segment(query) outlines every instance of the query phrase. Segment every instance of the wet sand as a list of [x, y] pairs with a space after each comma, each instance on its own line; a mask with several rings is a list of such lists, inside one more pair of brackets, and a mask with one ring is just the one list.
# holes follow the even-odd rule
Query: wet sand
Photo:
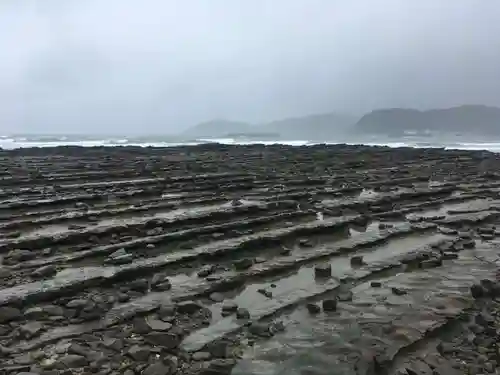
[[[164, 149], [127, 147], [105, 148], [65, 147], [0, 151], [0, 373], [5, 375], [27, 373], [43, 375], [76, 374], [203, 374], [207, 375], [240, 374], [364, 374], [496, 374], [498, 361], [497, 336], [500, 286], [497, 282], [500, 236], [500, 165], [492, 154], [484, 152], [354, 146], [318, 146], [310, 147], [205, 145]], [[482, 168], [484, 158], [489, 159], [490, 171]]]

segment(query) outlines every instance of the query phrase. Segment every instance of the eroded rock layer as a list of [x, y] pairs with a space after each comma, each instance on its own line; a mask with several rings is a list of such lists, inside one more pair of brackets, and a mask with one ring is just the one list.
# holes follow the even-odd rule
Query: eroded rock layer
[[500, 164], [495, 155], [483, 152], [336, 145], [307, 147], [206, 145], [174, 148], [88, 148], [68, 147], [0, 151], [0, 374], [122, 374], [131, 375], [206, 374], [364, 374], [484, 374], [497, 372], [500, 285], [497, 280], [500, 239]]

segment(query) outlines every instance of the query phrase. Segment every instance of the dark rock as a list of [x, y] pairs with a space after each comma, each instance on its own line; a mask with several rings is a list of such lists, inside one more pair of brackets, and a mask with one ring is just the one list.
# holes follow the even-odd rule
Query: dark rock
[[89, 364], [88, 360], [84, 357], [79, 355], [69, 354], [65, 355], [58, 359], [58, 361], [57, 368], [64, 369], [79, 368], [87, 366]]
[[490, 361], [484, 363], [483, 368], [487, 371], [485, 372], [491, 373], [495, 373], [496, 366], [496, 362]]
[[103, 314], [103, 311], [96, 309], [97, 310], [89, 311], [82, 311], [78, 316], [78, 318], [85, 322], [95, 320], [97, 320], [101, 318]]
[[73, 343], [68, 347], [67, 352], [70, 354], [74, 354], [86, 357], [87, 358], [93, 357], [94, 352], [90, 349], [76, 343]]
[[220, 281], [222, 278], [221, 276], [217, 275], [210, 275], [205, 278], [205, 279], [210, 282], [216, 281]]
[[127, 302], [132, 298], [127, 294], [125, 293], [118, 293], [117, 298], [118, 301], [122, 303]]
[[152, 290], [155, 291], [167, 291], [171, 289], [172, 287], [172, 286], [169, 280], [167, 280], [164, 282], [151, 287]]
[[234, 313], [238, 309], [238, 305], [235, 302], [231, 301], [225, 301], [222, 306], [222, 311], [228, 313]]
[[391, 287], [391, 290], [393, 294], [398, 296], [402, 296], [407, 294], [407, 291], [403, 289], [397, 287], [393, 287], [392, 289]]
[[484, 334], [484, 328], [474, 323], [471, 323], [468, 327], [469, 330], [475, 334], [478, 335]]
[[497, 284], [493, 285], [491, 289], [487, 291], [490, 296], [494, 298], [496, 298], [500, 297], [500, 285], [499, 283], [495, 283]]
[[379, 223], [378, 228], [381, 230], [385, 230], [393, 227], [393, 225], [388, 223]]
[[435, 258], [422, 261], [419, 264], [421, 268], [426, 269], [438, 267], [442, 266], [442, 261], [444, 260], [440, 257], [441, 258]]
[[14, 353], [14, 349], [6, 347], [0, 344], [0, 353], [1, 357], [0, 358], [6, 357]]
[[19, 329], [22, 335], [27, 338], [31, 338], [36, 336], [37, 335], [42, 331], [43, 327], [41, 323], [37, 322], [30, 322], [28, 323], [23, 325], [19, 327]]
[[406, 372], [410, 375], [433, 375], [433, 371], [430, 366], [426, 363], [420, 360], [417, 359], [413, 361], [407, 366], [406, 367]]
[[159, 361], [149, 365], [143, 370], [142, 375], [171, 375], [177, 372], [177, 365], [173, 362], [175, 361], [167, 361], [170, 363], [164, 363], [168, 360], [162, 360], [164, 361]]
[[337, 296], [337, 300], [343, 302], [349, 302], [353, 300], [353, 292], [350, 290], [340, 290]]
[[236, 270], [244, 270], [250, 268], [254, 263], [254, 259], [248, 258], [243, 258], [245, 259], [238, 260], [233, 263]]
[[213, 273], [215, 270], [215, 266], [213, 265], [208, 265], [203, 267], [199, 270], [197, 274], [200, 277], [206, 277]]
[[106, 338], [102, 341], [102, 345], [108, 348], [117, 352], [121, 352], [124, 346], [124, 344], [122, 340], [115, 338]]
[[483, 287], [485, 296], [489, 296], [490, 297], [495, 298], [500, 296], [500, 283], [497, 282], [492, 280], [484, 279], [480, 281], [480, 285]]
[[151, 328], [144, 317], [135, 317], [132, 322], [132, 329], [134, 333], [141, 334], [145, 334], [151, 332]]
[[[47, 312], [41, 307], [32, 307], [25, 310], [23, 314], [26, 319], [31, 319], [35, 320], [42, 319], [48, 316]], [[61, 310], [61, 316], [62, 314], [62, 308]]]
[[57, 273], [57, 270], [55, 265], [47, 265], [36, 269], [32, 272], [32, 276], [35, 278], [41, 278], [51, 276]]
[[242, 308], [238, 308], [236, 312], [236, 315], [237, 319], [250, 319], [250, 313], [248, 309]]
[[175, 349], [180, 345], [181, 339], [179, 336], [173, 333], [155, 332], [151, 332], [145, 336], [145, 341], [152, 345], [163, 347], [169, 349]]
[[231, 343], [227, 340], [218, 340], [214, 342], [213, 342], [207, 346], [207, 349], [211, 355], [211, 356], [219, 358], [225, 358], [231, 355]]
[[6, 323], [11, 321], [20, 319], [22, 316], [22, 312], [18, 309], [13, 307], [7, 306], [3, 306], [1, 307], [0, 308], [0, 323]]
[[148, 280], [142, 279], [136, 279], [129, 283], [128, 285], [132, 291], [135, 291], [141, 293], [145, 293], [147, 292], [149, 288], [149, 284]]
[[494, 324], [495, 321], [493, 317], [490, 315], [484, 312], [483, 312], [476, 314], [474, 319], [477, 324], [483, 327], [486, 327], [490, 325]]
[[150, 330], [157, 331], [169, 331], [172, 327], [172, 323], [162, 321], [151, 316], [146, 319], [146, 324], [149, 326]]
[[362, 350], [357, 360], [354, 364], [355, 375], [375, 375], [378, 371], [376, 359], [374, 353], [370, 351]]
[[259, 322], [253, 322], [249, 327], [249, 332], [257, 336], [264, 337], [270, 337], [271, 335], [268, 324]]
[[452, 228], [444, 227], [438, 227], [438, 230], [442, 233], [448, 235], [452, 235], [457, 234], [457, 230]]
[[493, 234], [485, 233], [481, 233], [480, 236], [482, 240], [489, 241], [494, 239], [495, 237], [495, 235]]
[[436, 348], [437, 352], [443, 356], [455, 352], [457, 349], [454, 345], [440, 341], [436, 346]]
[[149, 348], [144, 346], [134, 345], [129, 349], [127, 353], [130, 357], [136, 361], [145, 362], [148, 360], [151, 352]]
[[76, 318], [78, 314], [78, 311], [75, 309], [65, 309], [63, 315], [66, 319]]
[[379, 281], [373, 281], [370, 283], [371, 287], [378, 288], [380, 288], [382, 285], [383, 284]]
[[196, 302], [192, 301], [185, 301], [178, 303], [176, 306], [177, 311], [181, 314], [188, 314], [190, 315], [195, 313], [203, 309], [202, 305]]
[[468, 240], [472, 239], [472, 234], [470, 232], [466, 231], [462, 231], [458, 232], [458, 235], [460, 239], [464, 239]]
[[161, 306], [157, 313], [161, 320], [170, 322], [171, 321], [172, 321], [175, 316], [177, 309], [178, 308], [174, 305], [165, 305]]
[[444, 254], [443, 252], [442, 259], [445, 260], [450, 260], [459, 258], [457, 253], [449, 252], [445, 252]]
[[199, 374], [202, 375], [230, 375], [232, 370], [236, 363], [233, 359], [215, 359], [210, 362], [208, 367], [203, 369]]
[[7, 258], [8, 258], [16, 262], [31, 260], [35, 258], [37, 253], [26, 250], [16, 249], [11, 251], [7, 254]]
[[151, 281], [151, 290], [156, 291], [165, 291], [170, 290], [172, 286], [170, 281], [165, 274], [160, 273], [154, 275]]
[[90, 303], [92, 303], [93, 302], [88, 300], [82, 299], [76, 299], [69, 301], [66, 305], [67, 308], [74, 309], [82, 309], [88, 305]]
[[496, 285], [496, 281], [488, 279], [483, 279], [481, 280], [480, 281], [480, 285], [484, 288], [486, 292], [490, 292], [489, 291], [494, 285]]
[[272, 292], [265, 289], [261, 289], [263, 288], [259, 289], [258, 288], [257, 292], [267, 297], [268, 298], [272, 298]]
[[[452, 365], [452, 361], [449, 360], [436, 353], [431, 353], [433, 354], [428, 354], [421, 358], [420, 359], [430, 366], [433, 370], [435, 370], [441, 367], [441, 370], [448, 369], [452, 370], [453, 369]], [[449, 372], [439, 372], [439, 375], [445, 375]], [[457, 373], [456, 372], [450, 371], [449, 373], [453, 375]]]
[[224, 299], [224, 295], [220, 293], [215, 292], [210, 294], [209, 299], [215, 302], [222, 302]]
[[244, 204], [240, 201], [242, 200], [236, 199], [231, 200], [231, 206], [235, 207], [240, 206], [241, 206]]
[[202, 351], [200, 352], [196, 352], [192, 355], [192, 359], [195, 361], [207, 361], [211, 359], [212, 357], [211, 353], [210, 352], [206, 352]]
[[494, 227], [490, 227], [484, 226], [486, 227], [481, 227], [477, 229], [477, 232], [480, 234], [493, 234], [495, 233], [495, 229]]
[[162, 283], [166, 280], [168, 280], [166, 274], [162, 273], [157, 273], [156, 275], [155, 273], [151, 279], [151, 283], [150, 281], [151, 286], [157, 285]]
[[50, 316], [61, 316], [64, 314], [64, 310], [62, 307], [55, 305], [47, 305], [42, 307], [44, 312], [48, 314]]
[[10, 277], [12, 273], [11, 270], [6, 267], [3, 267], [0, 263], [0, 280], [6, 279]]
[[479, 298], [483, 297], [487, 294], [485, 289], [484, 289], [482, 285], [476, 284], [475, 284], [470, 287], [472, 297], [476, 299]]
[[350, 264], [353, 266], [361, 266], [365, 264], [363, 257], [364, 256], [352, 256], [350, 260]]
[[299, 241], [299, 245], [303, 247], [312, 247], [315, 245], [308, 239], [300, 239]]
[[434, 368], [433, 369], [433, 375], [463, 375], [463, 373], [457, 369], [446, 363], [441, 363], [443, 364], [440, 364]]
[[280, 254], [286, 256], [290, 255], [292, 251], [292, 250], [284, 246], [283, 245], [280, 251]]
[[324, 311], [332, 312], [337, 310], [337, 301], [334, 299], [325, 299], [324, 301], [323, 299], [322, 306]]
[[105, 262], [109, 264], [120, 265], [127, 264], [132, 262], [134, 257], [133, 254], [128, 253], [122, 248], [109, 255]]
[[285, 326], [283, 322], [281, 321], [275, 321], [270, 324], [269, 329], [270, 333], [273, 334], [279, 332], [281, 332], [285, 330]]
[[317, 314], [321, 312], [321, 307], [318, 305], [314, 303], [308, 303], [307, 302], [306, 307], [310, 314]]
[[431, 248], [436, 249], [440, 251], [452, 251], [452, 250], [454, 246], [454, 242], [446, 240], [442, 240], [444, 241], [440, 241], [436, 244], [432, 244], [431, 247]]
[[472, 239], [468, 240], [464, 240], [462, 243], [463, 247], [466, 248], [471, 249], [469, 248], [474, 248], [476, 246], [476, 242]]
[[314, 267], [315, 275], [316, 277], [321, 278], [326, 278], [331, 277], [332, 273], [331, 265], [328, 263], [324, 263], [326, 264], [317, 265]]

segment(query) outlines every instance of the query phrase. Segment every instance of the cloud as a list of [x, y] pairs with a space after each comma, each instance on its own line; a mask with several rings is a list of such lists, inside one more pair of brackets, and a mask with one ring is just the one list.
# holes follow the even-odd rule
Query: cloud
[[398, 0], [361, 1], [317, 0], [190, 0], [186, 1], [160, 0], [85, 0], [4, 0], [0, 5], [0, 117], [2, 131], [33, 132], [174, 132], [201, 121], [223, 117], [256, 122], [317, 112], [338, 111], [362, 112], [379, 107], [407, 107], [428, 108], [470, 103], [500, 105], [500, 88], [497, 83], [500, 52], [500, 3], [468, 0], [407, 2]]

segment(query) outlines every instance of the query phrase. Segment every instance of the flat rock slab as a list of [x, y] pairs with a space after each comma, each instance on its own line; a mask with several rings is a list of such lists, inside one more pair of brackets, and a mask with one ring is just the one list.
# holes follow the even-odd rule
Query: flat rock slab
[[235, 251], [244, 246], [248, 246], [255, 242], [264, 241], [268, 239], [278, 239], [298, 231], [305, 231], [326, 228], [332, 228], [340, 225], [344, 225], [357, 219], [357, 215], [324, 221], [308, 223], [286, 228], [279, 229], [246, 236], [235, 239], [214, 242], [208, 245], [198, 247], [193, 249], [166, 255], [162, 255], [137, 261], [132, 264], [114, 267], [87, 267], [66, 269], [58, 274], [53, 278], [48, 280], [30, 283], [0, 290], [0, 306], [14, 302], [37, 301], [46, 298], [52, 298], [58, 294], [73, 288], [80, 289], [86, 287], [91, 283], [97, 283], [123, 276], [180, 262], [194, 259], [201, 255], [212, 255]]

